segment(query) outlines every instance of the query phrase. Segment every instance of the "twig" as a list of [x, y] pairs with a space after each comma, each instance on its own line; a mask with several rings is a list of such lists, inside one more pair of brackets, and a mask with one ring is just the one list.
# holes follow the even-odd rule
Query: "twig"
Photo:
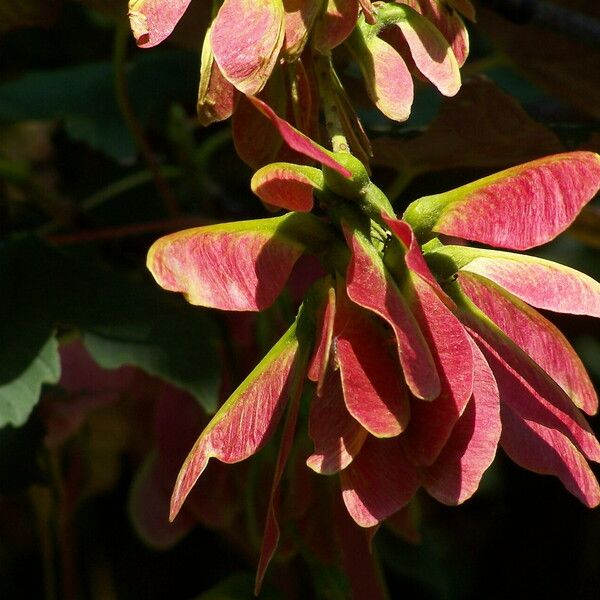
[[149, 144], [131, 103], [128, 91], [126, 75], [126, 57], [129, 34], [127, 21], [119, 21], [115, 33], [113, 57], [114, 79], [114, 84], [117, 103], [128, 128], [135, 141], [142, 156], [152, 174], [157, 191], [161, 197], [169, 215], [174, 216], [180, 213], [178, 202], [166, 180], [161, 172], [160, 166]]

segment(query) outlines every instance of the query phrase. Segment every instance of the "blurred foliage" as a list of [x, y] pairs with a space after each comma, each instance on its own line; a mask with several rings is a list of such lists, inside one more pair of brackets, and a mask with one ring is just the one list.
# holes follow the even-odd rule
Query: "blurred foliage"
[[[197, 501], [200, 508], [210, 488], [229, 512], [203, 519], [191, 510], [176, 540], [160, 551], [139, 539], [139, 517], [159, 519], [153, 515], [130, 515], [133, 480], [147, 484], [148, 506], [164, 516], [173, 476], [202, 423], [222, 399], [261, 356], [255, 338], [267, 347], [284, 325], [290, 298], [257, 319], [251, 316], [221, 317], [157, 289], [144, 270], [145, 251], [157, 236], [189, 226], [268, 214], [249, 190], [249, 172], [235, 154], [226, 125], [200, 129], [194, 119], [200, 44], [192, 14], [184, 19], [172, 45], [142, 52], [126, 39], [121, 64], [117, 51], [127, 2], [114, 0], [77, 2], [0, 0], [0, 362], [0, 598], [183, 598], [238, 600], [251, 598], [257, 545], [251, 532], [260, 530], [274, 448], [268, 446], [250, 470], [232, 468], [233, 476], [224, 482], [217, 470]], [[390, 191], [399, 209], [420, 195], [438, 192], [537, 155], [574, 148], [600, 149], [600, 52], [571, 36], [509, 21], [484, 8], [472, 31], [472, 56], [464, 70], [470, 80], [457, 98], [445, 100], [419, 87], [412, 118], [402, 126], [391, 125], [366, 108], [361, 115], [375, 141], [374, 178]], [[522, 472], [500, 456], [475, 499], [452, 510], [421, 497], [421, 544], [410, 544], [384, 527], [373, 541], [394, 598], [596, 598], [600, 584], [600, 518], [563, 492], [559, 482]], [[261, 598], [344, 598], [349, 584], [340, 569], [289, 548], [272, 570]], [[541, 254], [600, 278], [598, 202], [563, 236]], [[600, 382], [600, 337], [592, 319], [550, 316], [573, 342], [598, 386]], [[78, 393], [60, 374], [60, 353], [72, 340], [81, 340], [100, 369]], [[127, 384], [109, 392], [100, 385], [124, 366], [133, 370]], [[560, 4], [600, 18], [597, 3], [556, 0]], [[155, 164], [143, 152], [126, 105], [130, 105]], [[124, 72], [126, 101], [119, 97], [115, 69]], [[205, 15], [208, 3], [195, 1], [192, 8]], [[165, 396], [164, 381], [178, 391]]]

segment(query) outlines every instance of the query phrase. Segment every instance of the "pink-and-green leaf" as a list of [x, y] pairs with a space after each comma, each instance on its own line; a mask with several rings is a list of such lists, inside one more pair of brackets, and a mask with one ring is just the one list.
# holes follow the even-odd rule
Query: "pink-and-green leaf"
[[402, 217], [409, 222], [419, 237], [429, 237], [435, 232], [509, 249], [525, 250], [550, 241], [569, 226], [582, 208], [596, 193], [600, 187], [600, 156], [594, 153], [581, 151], [554, 155], [508, 169], [445, 193], [422, 198], [412, 203]]
[[[450, 3], [443, 0], [395, 0], [399, 3], [408, 5], [426, 17], [440, 32], [447, 40], [456, 58], [459, 67], [462, 67], [468, 56], [469, 50], [469, 36], [463, 21], [459, 14], [454, 10]], [[474, 12], [470, 13], [474, 16]]]
[[564, 434], [551, 427], [547, 427], [533, 420], [524, 418], [509, 405], [503, 404], [501, 408], [502, 429], [501, 446], [511, 459], [522, 467], [537, 473], [553, 475], [559, 478], [565, 487], [569, 491], [588, 507], [593, 508], [600, 504], [600, 487], [597, 480], [584, 457]]
[[459, 12], [469, 20], [475, 22], [476, 20], [475, 9], [471, 1], [472, 0], [442, 0], [447, 4]]
[[489, 317], [520, 347], [557, 382], [577, 406], [589, 414], [596, 414], [598, 407], [598, 397], [583, 364], [568, 341], [556, 327], [536, 311], [489, 280], [463, 270], [459, 278], [461, 288], [474, 303]]
[[317, 473], [326, 474], [333, 474], [345, 469], [359, 452], [368, 435], [367, 431], [349, 413], [345, 404], [339, 372], [330, 369], [326, 376], [321, 395], [314, 395], [309, 417], [309, 434], [314, 443], [314, 452], [306, 461], [308, 466]]
[[431, 21], [406, 5], [388, 5], [386, 9], [390, 7], [396, 11], [401, 11], [405, 14], [393, 26], [400, 30], [410, 52], [412, 59], [418, 70], [446, 96], [454, 96], [460, 88], [461, 80], [459, 66], [449, 43]]
[[299, 362], [305, 363], [296, 365], [290, 392], [292, 396], [285, 422], [275, 467], [275, 471], [270, 494], [259, 560], [255, 582], [255, 596], [259, 594], [266, 570], [275, 553], [279, 542], [280, 534], [279, 520], [278, 518], [281, 480], [292, 449], [298, 416], [305, 370], [306, 356]]
[[600, 461], [600, 445], [586, 420], [560, 386], [518, 346], [512, 341], [461, 292], [453, 293], [454, 299], [461, 305], [460, 317], [481, 350], [495, 377], [500, 393], [501, 401], [507, 404], [523, 418], [557, 430], [569, 438], [584, 455], [591, 460]]
[[263, 88], [274, 68], [284, 41], [284, 8], [282, 0], [225, 0], [221, 6], [212, 26], [210, 39], [215, 59], [224, 77], [245, 95], [255, 95]]
[[419, 476], [404, 454], [397, 439], [379, 439], [369, 436], [358, 455], [348, 467], [340, 473], [343, 500], [350, 515], [360, 527], [373, 527], [405, 506], [413, 497], [420, 485]]
[[[246, 95], [240, 94], [232, 120], [232, 134], [236, 152], [241, 159], [255, 170], [275, 161], [283, 147], [283, 141], [279, 133], [273, 126], [269, 118], [257, 109]], [[282, 70], [276, 68], [260, 95], [263, 100], [270, 105], [279, 113], [284, 114], [287, 109], [287, 105], [285, 97], [285, 85]]]
[[348, 38], [357, 22], [358, 17], [359, 5], [358, 0], [327, 0], [327, 5], [325, 10], [317, 20], [314, 27], [312, 45], [320, 52], [325, 53], [339, 45]]
[[284, 53], [287, 60], [292, 61], [297, 59], [302, 53], [314, 22], [322, 7], [322, 0], [283, 0], [285, 12], [285, 26]]
[[322, 171], [312, 167], [287, 163], [272, 163], [260, 169], [253, 176], [251, 182], [252, 191], [264, 202], [273, 206], [293, 211], [310, 212], [313, 207], [313, 190], [323, 190], [324, 183]]
[[371, 314], [349, 301], [343, 289], [338, 291], [334, 330], [334, 356], [339, 368], [345, 403], [349, 413], [371, 434], [377, 437], [393, 437], [398, 435], [406, 428], [410, 415], [409, 405], [405, 386], [396, 353], [392, 353], [391, 339], [379, 325], [372, 320]]
[[293, 371], [293, 367], [299, 346], [295, 323], [248, 376], [218, 411], [201, 434], [184, 462], [177, 479], [171, 501], [170, 520], [175, 518], [187, 496], [206, 467], [210, 457], [229, 464], [241, 461], [256, 453], [268, 440], [279, 420], [286, 402]]
[[405, 378], [411, 392], [418, 398], [431, 400], [440, 394], [440, 382], [434, 361], [424, 336], [397, 286], [386, 268], [380, 255], [360, 230], [356, 229], [352, 230], [345, 226], [344, 233], [352, 254], [347, 271], [347, 293], [352, 301], [382, 317], [392, 328], [396, 337], [398, 352]]
[[333, 157], [333, 153], [327, 150], [306, 136], [289, 124], [286, 120], [282, 118], [267, 104], [258, 98], [250, 97], [249, 99], [260, 112], [268, 118], [275, 127], [287, 145], [294, 150], [307, 157], [319, 162], [325, 166], [329, 167], [343, 176], [349, 178], [352, 176], [351, 172], [340, 164]]
[[131, 28], [138, 46], [145, 48], [156, 46], [169, 36], [187, 9], [192, 0], [129, 0], [128, 13]]
[[452, 304], [452, 302], [442, 289], [440, 285], [432, 273], [424, 258], [420, 247], [412, 229], [409, 224], [404, 221], [392, 218], [382, 214], [382, 218], [386, 223], [392, 232], [402, 244], [405, 252], [404, 257], [405, 263], [409, 270], [417, 274], [432, 287], [444, 302]]
[[449, 439], [433, 465], [423, 470], [422, 479], [425, 489], [440, 502], [450, 505], [460, 504], [472, 496], [476, 491], [483, 475], [494, 459], [501, 432], [499, 392], [494, 376], [477, 346], [471, 341], [475, 370], [475, 376], [473, 386], [473, 394], [464, 412], [454, 427]]
[[236, 91], [230, 82], [225, 79], [215, 61], [210, 43], [210, 29], [205, 38], [202, 50], [200, 80], [197, 105], [197, 112], [200, 123], [204, 126], [229, 118], [233, 112], [237, 96]]
[[335, 319], [336, 305], [336, 300], [335, 287], [330, 284], [328, 289], [326, 302], [322, 308], [320, 318], [320, 324], [313, 354], [309, 363], [309, 367], [307, 376], [312, 381], [317, 383], [317, 396], [321, 396], [323, 387], [328, 369], [330, 358]]
[[349, 39], [349, 47], [354, 55], [363, 75], [369, 96], [382, 113], [391, 119], [398, 121], [406, 121], [410, 115], [414, 94], [414, 87], [411, 75], [404, 61], [398, 52], [390, 45], [372, 33], [369, 25], [364, 23], [360, 26], [356, 27]]
[[489, 279], [523, 301], [535, 307], [562, 313], [586, 315], [600, 317], [600, 283], [585, 274], [564, 265], [532, 256], [506, 252], [457, 246], [446, 246], [435, 250], [432, 257], [439, 253], [439, 256], [450, 259], [455, 268], [461, 272], [469, 272]]
[[157, 282], [165, 289], [183, 293], [191, 304], [229, 310], [246, 310], [257, 311], [270, 306], [281, 291], [296, 261], [312, 242], [319, 243], [325, 241], [329, 234], [325, 225], [312, 215], [297, 213], [291, 213], [282, 217], [229, 223], [189, 229], [165, 236], [154, 243], [148, 252], [147, 265]]
[[413, 314], [432, 352], [441, 384], [441, 391], [439, 396], [431, 402], [413, 402], [411, 406], [411, 423], [401, 439], [405, 452], [413, 463], [422, 466], [432, 465], [439, 455], [449, 438], [455, 425], [463, 413], [472, 394], [474, 375], [474, 362], [472, 346], [465, 329], [428, 284], [413, 273], [409, 273], [403, 290]]

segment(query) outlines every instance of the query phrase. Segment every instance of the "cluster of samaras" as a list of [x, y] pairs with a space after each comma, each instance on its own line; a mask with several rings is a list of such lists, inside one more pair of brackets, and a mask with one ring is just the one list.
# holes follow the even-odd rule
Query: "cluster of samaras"
[[[407, 505], [420, 487], [445, 504], [458, 504], [473, 495], [500, 445], [515, 462], [532, 471], [557, 476], [568, 490], [590, 507], [600, 504], [600, 488], [586, 460], [600, 461], [600, 446], [580, 410], [593, 415], [599, 402], [585, 369], [565, 337], [536, 309], [600, 317], [600, 284], [574, 269], [517, 252], [546, 243], [565, 230], [600, 187], [600, 156], [587, 151], [558, 154], [518, 166], [444, 193], [415, 200], [400, 218], [363, 166], [370, 147], [331, 62], [331, 51], [341, 45], [361, 69], [369, 96], [386, 115], [399, 121], [408, 118], [413, 94], [412, 75], [426, 77], [446, 96], [456, 93], [460, 85], [459, 67], [468, 53], [468, 37], [456, 9], [472, 19], [469, 0], [410, 0], [372, 3], [366, 0], [225, 0], [215, 13], [204, 42], [198, 111], [203, 124], [233, 116], [234, 139], [240, 156], [257, 169], [250, 185], [268, 206], [292, 211], [282, 216], [185, 230], [159, 239], [149, 252], [147, 265], [162, 288], [183, 293], [192, 304], [230, 311], [260, 311], [275, 302], [296, 263], [307, 254], [321, 263], [293, 325], [211, 419], [183, 465], [172, 498], [173, 519], [211, 457], [230, 464], [248, 458], [265, 444], [288, 408], [268, 511], [258, 579], [259, 583], [279, 540], [277, 509], [281, 477], [293, 443], [302, 391], [307, 380], [315, 383], [307, 427], [315, 449], [305, 462], [316, 473], [339, 476], [342, 498], [351, 517], [360, 527], [374, 527]], [[187, 6], [186, 2], [157, 2], [132, 1], [134, 30], [141, 45], [155, 45], [169, 34]], [[316, 143], [320, 97], [330, 105], [349, 144], [331, 151]], [[471, 248], [463, 240], [503, 249]], [[317, 201], [321, 217], [311, 213]]]

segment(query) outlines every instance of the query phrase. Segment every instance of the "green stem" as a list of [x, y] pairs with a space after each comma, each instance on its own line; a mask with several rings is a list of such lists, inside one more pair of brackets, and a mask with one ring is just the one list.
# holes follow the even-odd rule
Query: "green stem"
[[413, 180], [415, 175], [411, 170], [406, 168], [400, 171], [387, 190], [386, 195], [392, 204], [395, 202], [410, 184]]
[[126, 65], [127, 45], [129, 38], [129, 29], [127, 21], [123, 20], [118, 23], [115, 33], [113, 54], [114, 84], [117, 103], [127, 126], [136, 143], [139, 150], [151, 173], [156, 188], [163, 201], [166, 210], [171, 217], [179, 214], [179, 205], [170, 187], [161, 172], [159, 164], [146, 138], [142, 127], [133, 108], [129, 95], [126, 74]]
[[326, 127], [330, 137], [332, 146], [334, 152], [350, 153], [350, 149], [345, 135], [337, 104], [336, 96], [331, 74], [332, 68], [330, 56], [326, 57], [322, 55], [315, 53], [314, 61], [320, 94], [321, 104], [325, 117]]

